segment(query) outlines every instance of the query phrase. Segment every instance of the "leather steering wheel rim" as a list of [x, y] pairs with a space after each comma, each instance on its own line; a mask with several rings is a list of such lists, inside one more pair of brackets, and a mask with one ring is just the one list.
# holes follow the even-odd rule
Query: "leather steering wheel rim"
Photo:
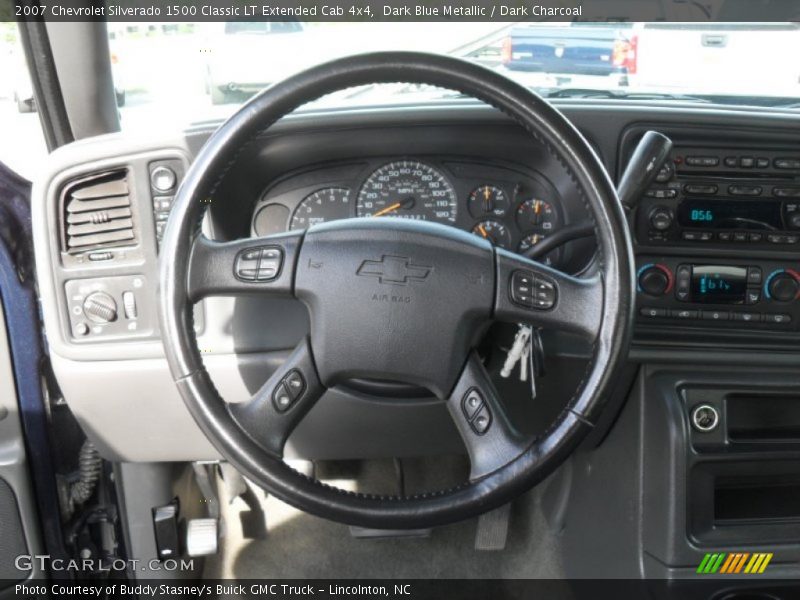
[[[267, 89], [249, 101], [217, 130], [195, 158], [178, 192], [161, 247], [159, 313], [164, 346], [171, 373], [191, 415], [222, 456], [252, 480], [283, 501], [312, 514], [353, 525], [389, 529], [438, 526], [471, 517], [503, 505], [540, 482], [569, 456], [596, 423], [625, 360], [632, 326], [634, 278], [632, 252], [625, 216], [606, 170], [577, 130], [554, 108], [532, 91], [486, 68], [456, 58], [413, 52], [385, 52], [348, 57], [313, 67]], [[448, 401], [453, 418], [464, 417], [458, 431], [490, 445], [470, 453], [471, 460], [485, 463], [466, 483], [450, 489], [408, 497], [373, 496], [342, 491], [302, 475], [287, 465], [264, 439], [272, 440], [268, 414], [279, 424], [285, 417], [273, 395], [254, 412], [229, 406], [219, 395], [203, 365], [193, 330], [191, 303], [213, 293], [256, 293], [261, 290], [294, 294], [319, 310], [318, 293], [308, 275], [314, 249], [359, 236], [369, 249], [370, 236], [384, 237], [398, 248], [412, 249], [426, 244], [476, 256], [474, 265], [492, 265], [493, 306], [476, 316], [470, 305], [471, 325], [494, 319], [542, 322], [582, 328], [592, 339], [593, 355], [574, 395], [547, 431], [535, 439], [517, 444], [473, 352], [467, 359], [453, 389], [445, 389], [453, 379], [430, 374], [431, 388]], [[304, 104], [341, 89], [362, 85], [397, 82], [427, 84], [454, 90], [492, 105], [523, 127], [560, 162], [577, 187], [593, 221], [598, 245], [597, 276], [590, 285], [518, 256], [479, 245], [444, 226], [416, 226], [387, 221], [337, 225], [254, 240], [220, 243], [205, 240], [198, 228], [209, 197], [242, 150], [278, 120]], [[313, 353], [324, 345], [313, 346], [315, 327], [312, 323], [312, 336], [297, 347], [279, 381], [271, 377], [269, 386], [283, 385], [292, 369], [304, 375], [303, 393], [320, 392], [341, 373]], [[557, 287], [558, 304], [553, 311], [523, 309], [507, 300], [508, 278], [521, 271]], [[256, 248], [261, 261], [277, 256], [269, 266], [270, 283], [258, 284], [231, 275], [246, 251]], [[483, 393], [485, 410], [490, 410], [491, 436], [477, 436], [465, 403], [471, 388]], [[434, 265], [436, 253], [429, 253], [429, 266], [416, 273], [419, 280], [447, 275], [448, 266]], [[499, 462], [498, 444], [516, 448], [508, 462]], [[420, 260], [401, 262], [404, 285], [408, 270], [418, 268]], [[242, 424], [248, 414], [259, 421], [245, 432]], [[378, 279], [356, 278], [359, 285], [378, 285]], [[425, 285], [418, 285], [413, 293], [432, 294]], [[495, 434], [501, 442], [484, 442]], [[480, 289], [483, 278], [470, 281]], [[570, 293], [581, 298], [571, 304]], [[469, 341], [457, 339], [465, 349]], [[443, 362], [441, 372], [451, 367]]]

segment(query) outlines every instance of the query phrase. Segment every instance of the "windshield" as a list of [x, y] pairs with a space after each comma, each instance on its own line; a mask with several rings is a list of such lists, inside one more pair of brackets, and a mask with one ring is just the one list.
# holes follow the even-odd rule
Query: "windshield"
[[[500, 72], [549, 97], [649, 99], [795, 107], [800, 98], [800, 28], [794, 23], [526, 23], [388, 23], [231, 22], [196, 24], [154, 24], [108, 23], [114, 73], [124, 128], [153, 127], [155, 116], [172, 124], [224, 117], [258, 90], [309, 66], [348, 54], [382, 50], [420, 50], [458, 56]], [[327, 106], [433, 101], [453, 97], [452, 92], [408, 85], [392, 85], [345, 91], [322, 101]]]

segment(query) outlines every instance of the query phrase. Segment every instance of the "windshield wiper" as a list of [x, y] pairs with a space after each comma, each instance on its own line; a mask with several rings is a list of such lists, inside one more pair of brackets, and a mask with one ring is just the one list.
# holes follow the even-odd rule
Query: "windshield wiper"
[[642, 100], [667, 100], [693, 102], [710, 103], [711, 101], [705, 98], [690, 95], [660, 92], [638, 91], [640, 92], [629, 92], [617, 90], [608, 90], [588, 88], [556, 88], [548, 91], [542, 90], [538, 90], [547, 98], [568, 98], [601, 99]]

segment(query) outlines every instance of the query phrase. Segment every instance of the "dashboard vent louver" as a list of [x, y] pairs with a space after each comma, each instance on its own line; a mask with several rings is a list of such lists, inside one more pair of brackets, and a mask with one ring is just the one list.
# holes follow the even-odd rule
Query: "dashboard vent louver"
[[63, 221], [62, 225], [64, 248], [68, 253], [76, 253], [110, 246], [127, 245], [136, 241], [131, 208], [131, 197], [127, 170], [118, 170], [95, 175], [75, 182], [66, 187], [63, 196]]

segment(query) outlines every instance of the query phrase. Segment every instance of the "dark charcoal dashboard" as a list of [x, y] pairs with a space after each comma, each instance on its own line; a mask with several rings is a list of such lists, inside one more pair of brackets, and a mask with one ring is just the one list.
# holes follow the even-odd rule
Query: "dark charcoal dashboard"
[[[724, 547], [733, 552], [782, 543], [772, 568], [800, 558], [800, 513], [796, 501], [800, 436], [800, 224], [800, 117], [793, 111], [735, 109], [684, 103], [565, 101], [557, 105], [590, 142], [612, 178], [618, 178], [641, 135], [652, 128], [675, 142], [667, 167], [629, 215], [638, 279], [635, 332], [630, 357], [630, 373], [611, 402], [609, 422], [597, 426], [597, 452], [575, 458], [586, 463], [571, 474], [571, 531], [607, 527], [601, 547], [592, 547], [585, 535], [568, 542], [582, 565], [597, 563], [596, 556], [621, 556], [643, 545], [642, 569], [650, 576], [691, 575], [705, 552]], [[504, 116], [479, 104], [458, 103], [310, 113], [285, 118], [250, 144], [208, 199], [207, 234], [221, 240], [268, 234], [341, 217], [437, 219], [517, 252], [588, 216], [580, 192], [561, 164]], [[158, 242], [178, 180], [166, 192], [157, 185], [156, 168], [172, 165], [177, 180], [216, 127], [201, 124], [175, 139], [133, 142], [123, 137], [74, 144], [54, 154], [51, 172], [35, 192], [37, 269], [54, 370], [70, 407], [105, 455], [120, 460], [191, 460], [216, 457], [180, 401], [164, 362], [155, 315]], [[367, 389], [336, 390], [329, 401], [318, 404], [291, 441], [298, 455], [320, 457], [384, 457], [453, 451], [456, 433], [447, 431], [440, 407], [420, 396], [376, 400]], [[231, 397], [248, 397], [309, 327], [299, 302], [246, 298], [211, 298], [196, 308], [204, 360]], [[564, 336], [546, 336], [547, 374], [539, 380], [536, 401], [524, 398], [510, 411], [547, 412], [555, 397], [573, 392], [575, 368], [585, 354]], [[88, 221], [69, 223], [68, 202], [87, 198], [86, 180], [95, 198], [121, 203], [119, 239], [69, 238], [70, 224], [79, 236]], [[582, 238], [564, 246], [548, 259], [559, 269], [576, 274], [593, 261], [594, 238]], [[592, 519], [599, 505], [628, 507], [601, 524]], [[105, 183], [127, 181], [125, 190], [109, 197]], [[629, 571], [605, 571], [577, 576], [629, 576]], [[130, 291], [135, 292], [135, 315], [130, 309]], [[405, 410], [413, 402], [422, 412]]]

